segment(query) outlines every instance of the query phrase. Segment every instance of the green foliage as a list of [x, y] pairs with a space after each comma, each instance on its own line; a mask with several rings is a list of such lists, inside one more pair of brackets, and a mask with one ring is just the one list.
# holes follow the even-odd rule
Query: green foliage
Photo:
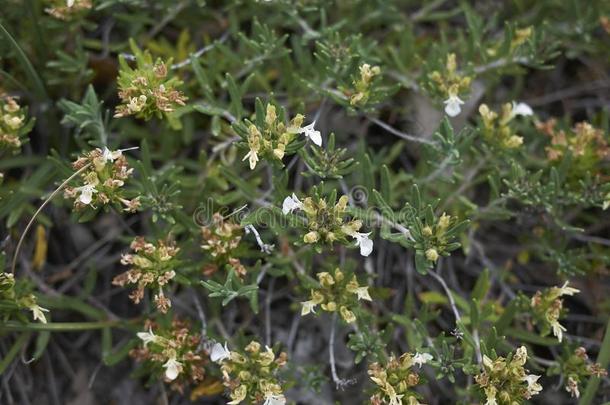
[[[123, 369], [152, 386], [164, 383], [171, 403], [226, 394], [234, 404], [330, 403], [417, 404], [421, 402], [520, 404], [582, 394], [585, 405], [604, 401], [610, 337], [598, 344], [610, 307], [608, 296], [610, 177], [610, 121], [604, 92], [608, 87], [610, 7], [607, 1], [524, 1], [502, 2], [367, 0], [250, 1], [26, 0], [22, 7], [4, 6], [0, 28], [0, 347], [2, 377], [24, 379], [16, 356], [27, 352], [34, 362], [63, 353], [58, 333], [84, 334], [96, 354], [70, 352], [75, 371], [102, 361], [114, 375], [96, 380], [127, 384]], [[33, 366], [32, 378], [50, 378]], [[51, 387], [70, 387], [64, 380]], [[128, 367], [128, 356], [139, 363]]]

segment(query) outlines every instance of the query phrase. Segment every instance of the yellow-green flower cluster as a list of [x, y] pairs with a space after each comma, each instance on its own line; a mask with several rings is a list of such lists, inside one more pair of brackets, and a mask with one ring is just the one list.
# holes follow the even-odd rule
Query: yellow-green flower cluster
[[461, 105], [464, 104], [460, 96], [468, 93], [472, 79], [470, 76], [464, 75], [458, 71], [456, 57], [455, 53], [449, 53], [446, 58], [445, 68], [442, 72], [435, 70], [428, 74], [428, 78], [433, 91], [436, 94], [444, 100], [445, 108], [445, 112], [450, 116], [457, 116], [461, 111]]
[[515, 133], [515, 131], [510, 124], [516, 116], [528, 116], [533, 114], [532, 110], [526, 103], [517, 103], [513, 102], [504, 104], [500, 114], [490, 110], [486, 104], [482, 104], [479, 108], [479, 112], [482, 118], [483, 126], [482, 132], [484, 137], [490, 144], [503, 149], [513, 149], [517, 148], [523, 144], [523, 138]]
[[301, 315], [306, 315], [315, 311], [316, 306], [320, 305], [323, 310], [329, 312], [338, 312], [344, 321], [348, 323], [355, 322], [356, 318], [354, 312], [359, 306], [359, 300], [364, 300], [371, 301], [367, 286], [360, 285], [355, 275], [345, 275], [338, 267], [332, 274], [328, 272], [321, 272], [317, 274], [320, 287], [310, 291], [310, 299], [301, 303], [302, 306]]
[[116, 108], [115, 117], [123, 117], [132, 115], [138, 118], [148, 120], [154, 116], [160, 118], [164, 116], [170, 118], [171, 113], [177, 108], [185, 105], [186, 97], [178, 88], [182, 83], [177, 77], [170, 77], [167, 65], [171, 65], [171, 60], [166, 63], [159, 59], [153, 62], [151, 54], [147, 51], [142, 52], [131, 40], [131, 48], [134, 53], [137, 65], [135, 69], [130, 66], [123, 55], [119, 58], [120, 68], [117, 84], [119, 91], [118, 95], [122, 103]]
[[413, 405], [421, 404], [418, 400], [419, 396], [413, 388], [422, 382], [419, 375], [414, 369], [416, 363], [420, 367], [432, 359], [431, 355], [426, 353], [420, 354], [405, 353], [398, 358], [392, 355], [385, 364], [375, 363], [369, 364], [368, 373], [371, 379], [375, 384], [374, 392], [370, 399], [372, 405], [380, 405], [384, 404], [393, 405], [400, 405], [404, 404]]
[[562, 295], [571, 296], [581, 291], [568, 286], [567, 280], [562, 287], [553, 287], [548, 289], [543, 292], [539, 291], [532, 297], [530, 303], [534, 321], [541, 329], [544, 336], [552, 330], [554, 336], [561, 342], [563, 333], [566, 329], [558, 322], [562, 314], [563, 302]]
[[165, 242], [160, 240], [155, 244], [148, 242], [142, 237], [136, 237], [131, 244], [132, 253], [123, 255], [121, 259], [121, 264], [131, 266], [130, 269], [114, 278], [112, 284], [120, 286], [124, 286], [127, 284], [137, 284], [137, 288], [130, 294], [130, 298], [137, 304], [140, 302], [144, 295], [144, 289], [149, 288], [158, 291], [153, 298], [157, 309], [165, 314], [171, 306], [171, 300], [164, 295], [163, 288], [176, 274], [175, 269], [179, 263], [176, 257], [180, 249], [176, 247], [174, 242]]
[[361, 106], [366, 104], [369, 99], [372, 84], [375, 77], [380, 75], [381, 71], [379, 66], [371, 66], [368, 64], [364, 64], [359, 67], [360, 77], [353, 81], [354, 89], [353, 93], [350, 98], [349, 101], [352, 106]]
[[590, 124], [586, 122], [577, 123], [572, 129], [567, 131], [556, 128], [557, 121], [553, 118], [545, 122], [540, 122], [536, 123], [537, 129], [546, 135], [550, 137], [550, 144], [545, 148], [548, 160], [555, 161], [562, 159], [565, 155], [569, 153], [574, 161], [574, 166], [578, 167], [580, 172], [588, 172], [595, 171], [598, 164], [605, 159], [610, 158], [610, 147], [604, 136], [603, 130], [595, 128]]
[[81, 210], [88, 206], [95, 209], [107, 204], [114, 203], [124, 206], [124, 210], [128, 212], [135, 212], [141, 206], [138, 198], [130, 200], [125, 198], [122, 188], [125, 184], [125, 180], [131, 176], [133, 169], [129, 167], [127, 160], [121, 151], [111, 151], [106, 148], [102, 149], [96, 148], [76, 160], [72, 165], [75, 170], [83, 170], [80, 175], [84, 184], [77, 187], [68, 186], [64, 191], [64, 198], [74, 199], [74, 206], [75, 210]]
[[308, 244], [317, 245], [324, 243], [333, 244], [335, 241], [343, 244], [349, 244], [348, 237], [352, 238], [355, 242], [355, 246], [359, 247], [362, 256], [367, 256], [373, 251], [373, 242], [369, 237], [370, 233], [363, 233], [359, 232], [363, 223], [359, 220], [348, 220], [346, 209], [349, 200], [347, 196], [341, 196], [335, 205], [335, 196], [330, 199], [333, 202], [329, 203], [324, 199], [318, 196], [315, 192], [315, 197], [307, 197], [301, 202], [295, 194], [284, 199], [282, 210], [285, 215], [299, 210], [305, 212], [306, 220], [305, 226], [308, 232], [303, 236], [303, 241]]
[[578, 347], [566, 358], [562, 359], [560, 369], [558, 370], [550, 370], [553, 374], [558, 372], [562, 374], [565, 382], [565, 389], [569, 392], [572, 397], [579, 398], [580, 394], [580, 387], [581, 383], [591, 376], [604, 377], [608, 375], [607, 371], [598, 363], [592, 363], [588, 360], [588, 356], [584, 347]]
[[426, 225], [422, 227], [421, 232], [424, 241], [422, 249], [426, 260], [435, 263], [441, 255], [446, 255], [448, 252], [447, 248], [449, 241], [446, 234], [452, 222], [452, 217], [444, 213], [443, 213], [434, 224]]
[[[518, 50], [528, 39], [532, 37], [533, 31], [534, 33], [533, 27], [528, 27], [523, 28], [519, 29], [516, 29], [513, 34], [509, 49], [509, 54], [513, 56]], [[490, 48], [486, 49], [486, 53], [491, 57], [495, 57], [504, 45], [501, 41]]]
[[10, 273], [0, 272], [0, 319], [8, 320], [13, 316], [20, 316], [19, 311], [26, 309], [32, 312], [33, 319], [45, 324], [47, 321], [44, 312], [48, 312], [48, 310], [39, 306], [36, 297], [32, 294], [28, 285], [20, 282], [16, 282], [14, 275]]
[[514, 51], [528, 40], [532, 36], [533, 32], [533, 26], [528, 27], [515, 30], [514, 36], [511, 42], [511, 51], [515, 52]]
[[203, 271], [205, 275], [210, 276], [226, 265], [230, 265], [241, 279], [246, 275], [246, 268], [241, 262], [239, 258], [235, 257], [235, 251], [239, 247], [243, 234], [244, 230], [242, 226], [224, 218], [220, 213], [214, 213], [212, 217], [212, 223], [201, 227], [203, 241], [201, 248], [210, 254], [212, 260], [204, 266]]
[[137, 333], [138, 338], [142, 339], [143, 345], [130, 351], [130, 356], [140, 362], [144, 362], [149, 370], [156, 375], [163, 375], [166, 382], [171, 382], [171, 388], [182, 392], [185, 386], [203, 381], [205, 374], [204, 366], [208, 361], [208, 356], [200, 347], [201, 338], [199, 334], [191, 332], [191, 326], [187, 321], [173, 320], [170, 328], [163, 328], [149, 321], [145, 322], [145, 331]]
[[69, 20], [80, 15], [82, 15], [88, 10], [92, 8], [92, 0], [47, 0], [48, 7], [44, 10], [55, 18], [63, 20]]
[[247, 401], [253, 404], [261, 403], [278, 405], [285, 403], [282, 384], [279, 379], [278, 372], [287, 363], [287, 355], [283, 352], [276, 356], [271, 348], [267, 347], [263, 350], [259, 342], [251, 341], [245, 348], [244, 353], [229, 351], [225, 348], [222, 356], [217, 359], [221, 364], [224, 384], [230, 391], [230, 400], [229, 405], [235, 405]]
[[22, 138], [29, 130], [28, 125], [26, 125], [26, 113], [25, 109], [21, 107], [13, 97], [7, 96], [2, 96], [0, 93], [0, 150], [15, 150], [21, 147], [22, 143]]
[[287, 125], [278, 117], [275, 106], [267, 103], [264, 123], [261, 127], [257, 127], [254, 123], [249, 123], [247, 139], [249, 151], [242, 160], [248, 160], [250, 169], [254, 169], [261, 157], [271, 161], [275, 160], [281, 162], [285, 154], [287, 146], [293, 141], [297, 134], [302, 132], [301, 124], [303, 124], [304, 116], [298, 113]]
[[524, 346], [520, 346], [513, 355], [507, 358], [499, 357], [493, 360], [486, 356], [483, 357], [483, 371], [474, 377], [478, 388], [483, 392], [486, 398], [485, 405], [515, 405], [522, 404], [524, 400], [528, 400], [542, 391], [542, 386], [537, 382], [540, 376], [526, 373], [528, 372], [524, 367], [527, 360], [527, 350]]

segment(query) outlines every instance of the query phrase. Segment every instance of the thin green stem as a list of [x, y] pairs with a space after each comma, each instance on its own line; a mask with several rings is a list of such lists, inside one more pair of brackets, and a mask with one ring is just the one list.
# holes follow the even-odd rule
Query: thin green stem
[[85, 322], [66, 322], [44, 323], [22, 323], [14, 321], [9, 321], [4, 323], [0, 323], [0, 332], [9, 331], [9, 332], [20, 331], [39, 331], [62, 332], [67, 332], [102, 329], [110, 327], [124, 327], [129, 321], [109, 321]]
[[59, 187], [54, 190], [51, 194], [43, 203], [38, 209], [32, 217], [26, 226], [20, 238], [15, 251], [11, 267], [11, 273], [15, 273], [16, 264], [21, 247], [26, 235], [30, 228], [33, 224], [36, 218], [39, 214], [44, 208], [70, 181], [76, 177], [90, 166], [90, 163], [81, 168], [62, 183]]

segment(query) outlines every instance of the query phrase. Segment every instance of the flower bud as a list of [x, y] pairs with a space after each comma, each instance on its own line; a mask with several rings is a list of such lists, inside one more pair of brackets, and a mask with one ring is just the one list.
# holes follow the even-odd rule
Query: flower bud
[[342, 212], [345, 211], [346, 208], [349, 201], [349, 198], [346, 196], [344, 195], [340, 197], [336, 205], [335, 204], [335, 208], [338, 212]]
[[355, 321], [357, 319], [356, 318], [353, 312], [348, 309], [344, 306], [343, 305], [340, 309], [340, 314], [343, 319], [348, 323], [351, 323]]
[[333, 277], [327, 272], [322, 272], [317, 274], [317, 276], [319, 280], [321, 285], [326, 288], [336, 283]]
[[425, 226], [422, 230], [422, 234], [426, 237], [428, 237], [432, 236], [433, 232], [431, 227], [429, 226]]
[[439, 256], [439, 255], [436, 249], [432, 248], [429, 248], [425, 253], [426, 258], [430, 261], [435, 262], [438, 260]]
[[272, 126], [275, 122], [277, 118], [276, 112], [276, 108], [271, 104], [267, 105], [265, 121], [268, 126]]
[[305, 243], [311, 244], [315, 243], [319, 240], [319, 236], [318, 232], [313, 231], [306, 234], [303, 239]]
[[251, 341], [245, 348], [246, 351], [252, 353], [258, 353], [260, 350], [261, 344], [255, 341]]

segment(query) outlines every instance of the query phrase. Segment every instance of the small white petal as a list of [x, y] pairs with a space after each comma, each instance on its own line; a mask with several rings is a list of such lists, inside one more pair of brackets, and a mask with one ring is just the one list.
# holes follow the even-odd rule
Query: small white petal
[[399, 395], [394, 392], [393, 392], [389, 394], [390, 400], [389, 405], [401, 405], [403, 404], [402, 399], [404, 397], [404, 393]]
[[83, 204], [88, 205], [92, 202], [92, 199], [93, 193], [97, 193], [97, 191], [94, 186], [90, 185], [87, 185], [80, 187], [76, 190], [80, 191], [79, 201]]
[[433, 356], [428, 353], [416, 353], [414, 357], [413, 358], [413, 363], [418, 365], [420, 367], [433, 359]]
[[567, 295], [571, 296], [575, 294], [580, 292], [581, 291], [577, 289], [572, 287], [568, 287], [569, 281], [566, 281], [563, 285], [563, 286], [559, 288], [560, 296], [565, 295]]
[[364, 239], [360, 245], [360, 253], [361, 255], [366, 257], [370, 255], [373, 250], [373, 242], [372, 240], [367, 238], [368, 239]]
[[315, 309], [316, 305], [313, 301], [309, 300], [311, 301], [306, 301], [301, 303], [302, 307], [301, 316], [304, 316], [310, 313], [315, 313]]
[[74, 5], [75, 1], [76, 0], [67, 0], [66, 4], [68, 8], [69, 7], [72, 7]]
[[282, 206], [282, 211], [284, 215], [285, 215], [294, 211], [300, 209], [304, 208], [302, 203], [294, 193], [293, 192], [292, 196], [289, 196], [284, 199]]
[[152, 331], [152, 329], [149, 329], [149, 332], [139, 332], [137, 333], [137, 337], [139, 338], [143, 341], [144, 345], [145, 346], [146, 346], [150, 343], [155, 341], [157, 337]]
[[163, 366], [166, 370], [165, 375], [168, 380], [173, 380], [177, 378], [180, 373], [183, 365], [174, 358], [170, 358]]
[[272, 394], [268, 396], [265, 399], [264, 405], [283, 405], [286, 403], [286, 399], [283, 394], [278, 395]]
[[49, 312], [49, 310], [45, 308], [43, 308], [37, 305], [35, 305], [30, 308], [31, 312], [32, 311], [34, 320], [39, 320], [41, 323], [46, 324], [47, 322], [46, 317], [43, 312]]
[[112, 162], [122, 155], [122, 153], [120, 150], [114, 151], [109, 150], [107, 147], [104, 147], [102, 155], [102, 160], [103, 158], [104, 163], [111, 162]]
[[230, 352], [227, 346], [227, 345], [226, 341], [224, 346], [219, 343], [214, 344], [211, 351], [210, 355], [210, 359], [214, 362], [220, 362], [224, 360], [225, 359], [230, 357]]
[[89, 191], [83, 191], [80, 196], [79, 199], [80, 202], [86, 205], [90, 204], [92, 200], [92, 193]]
[[559, 342], [562, 342], [563, 332], [567, 330], [566, 328], [561, 325], [558, 321], [554, 321], [551, 326], [552, 326], [553, 335], [557, 338]]
[[523, 381], [526, 381], [528, 385], [527, 389], [530, 396], [536, 395], [542, 391], [543, 387], [537, 382], [540, 377], [540, 375], [535, 375], [531, 374], [524, 377], [523, 376]]
[[358, 300], [362, 299], [365, 300], [372, 301], [372, 299], [369, 294], [368, 289], [368, 287], [358, 287], [356, 290], [356, 292]]
[[461, 110], [461, 105], [465, 103], [457, 96], [452, 95], [448, 99], [444, 101], [445, 105], [445, 111], [449, 116], [454, 117], [460, 114]]
[[530, 116], [534, 113], [531, 107], [527, 104], [522, 102], [518, 103], [513, 102], [512, 115], [514, 116], [518, 115], [525, 116]]
[[250, 150], [244, 157], [241, 161], [249, 160], [249, 166], [251, 170], [254, 170], [259, 159], [257, 153], [257, 152]]
[[320, 131], [313, 131], [309, 133], [309, 137], [312, 141], [315, 144], [320, 147], [322, 146], [322, 139]]
[[320, 147], [322, 146], [322, 139], [320, 131], [314, 129], [315, 121], [314, 122], [304, 127], [299, 129], [298, 132], [304, 134], [307, 138], [311, 139], [313, 143]]
[[356, 232], [352, 235], [356, 240], [356, 246], [360, 246], [360, 254], [363, 256], [369, 256], [373, 249], [373, 241], [369, 237], [370, 233], [362, 233]]

